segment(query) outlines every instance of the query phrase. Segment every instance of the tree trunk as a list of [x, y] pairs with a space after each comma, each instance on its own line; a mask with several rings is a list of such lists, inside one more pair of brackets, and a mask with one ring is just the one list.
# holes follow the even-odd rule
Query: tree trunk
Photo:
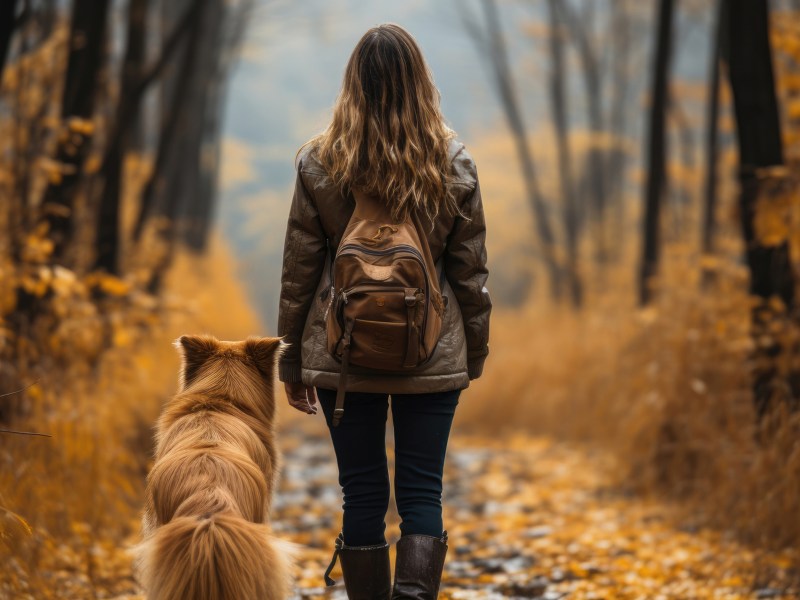
[[765, 299], [775, 295], [781, 298], [787, 307], [792, 305], [794, 296], [793, 283], [788, 258], [788, 244], [771, 247], [762, 246], [755, 235], [754, 225], [755, 205], [759, 189], [756, 169], [783, 164], [783, 154], [777, 102], [775, 95], [768, 27], [768, 6], [759, 0], [730, 0], [728, 60], [730, 82], [733, 93], [739, 150], [741, 191], [740, 206], [751, 277], [750, 290], [752, 294]]
[[[592, 137], [587, 158], [589, 194], [592, 200], [591, 205], [595, 221], [595, 261], [601, 265], [607, 261], [608, 253], [605, 229], [607, 203], [605, 151], [594, 145], [604, 133], [604, 125], [602, 101], [602, 74], [595, 46], [587, 29], [594, 21], [594, 14], [578, 15], [570, 7], [568, 3], [560, 3], [559, 8], [563, 14], [575, 40], [582, 71], [586, 99], [587, 119]], [[593, 11], [595, 0], [591, 0], [584, 7]]]
[[[7, 252], [15, 262], [20, 260], [21, 250], [26, 229], [27, 205], [31, 165], [26, 160], [30, 153], [30, 145], [28, 135], [28, 122], [21, 107], [24, 100], [25, 81], [29, 75], [29, 68], [24, 68], [21, 63], [18, 69], [18, 83], [13, 93], [14, 110], [11, 133], [13, 152], [11, 165], [13, 185], [7, 186], [8, 201], [5, 206], [6, 212], [5, 226], [7, 230], [2, 237], [8, 243]], [[14, 10], [3, 16], [4, 26], [3, 32], [4, 40], [0, 50], [5, 52], [0, 69], [0, 83], [1, 85], [14, 34], [18, 35], [19, 55], [23, 54], [26, 49], [28, 36], [23, 35], [24, 7], [22, 16], [16, 14], [16, 1], [12, 1], [4, 7], [4, 11]]]
[[216, 90], [220, 83], [221, 58], [223, 38], [224, 6], [220, 0], [209, 0], [205, 6], [202, 24], [202, 34], [203, 44], [200, 48], [198, 59], [195, 63], [192, 87], [185, 107], [189, 115], [186, 133], [181, 140], [185, 150], [180, 152], [181, 161], [178, 167], [179, 185], [177, 191], [182, 197], [180, 239], [188, 244], [191, 249], [200, 251], [203, 243], [199, 234], [201, 223], [213, 197], [213, 189], [205, 187], [213, 182], [209, 171], [215, 167], [213, 148], [208, 145], [208, 138], [217, 106], [214, 105]]
[[544, 264], [549, 276], [552, 296], [558, 300], [561, 296], [562, 281], [561, 272], [555, 254], [555, 237], [551, 227], [544, 197], [539, 187], [532, 153], [527, 138], [527, 133], [515, 92], [506, 49], [503, 39], [495, 0], [483, 0], [484, 13], [487, 22], [492, 68], [504, 113], [513, 137], [521, 167], [528, 200], [532, 210], [535, 224], [542, 249]]
[[[748, 266], [750, 271], [750, 292], [758, 301], [752, 312], [752, 332], [755, 342], [754, 402], [759, 416], [763, 416], [780, 396], [785, 396], [797, 381], [796, 374], [782, 375], [778, 366], [779, 357], [789, 351], [774, 331], [776, 322], [787, 323], [795, 305], [795, 287], [788, 240], [768, 245], [758, 238], [755, 226], [758, 200], [764, 195], [763, 183], [767, 178], [760, 172], [766, 168], [783, 164], [783, 152], [769, 38], [769, 6], [762, 0], [730, 0], [728, 7], [728, 32], [726, 48], [730, 81], [733, 94], [739, 150], [740, 212]], [[772, 299], [779, 299], [783, 306], [778, 309]], [[793, 389], [795, 399], [799, 390]]]
[[205, 98], [205, 104], [200, 152], [198, 156], [199, 172], [196, 195], [186, 202], [185, 226], [183, 230], [183, 239], [190, 250], [200, 253], [206, 249], [213, 220], [216, 201], [220, 158], [220, 142], [223, 108], [226, 92], [226, 76], [241, 41], [253, 7], [252, 1], [240, 3], [235, 9], [218, 0], [209, 7], [206, 19], [207, 25], [203, 36], [206, 46], [205, 68], [202, 68], [204, 85], [202, 91]]
[[607, 155], [607, 204], [614, 212], [614, 216], [617, 226], [613, 238], [608, 246], [609, 252], [617, 261], [622, 255], [626, 232], [627, 214], [624, 198], [627, 161], [627, 152], [622, 142], [627, 136], [629, 119], [631, 88], [630, 66], [631, 62], [631, 18], [629, 12], [630, 8], [627, 0], [616, 0], [612, 5], [612, 85], [608, 121], [608, 130], [614, 136], [616, 141]]
[[[726, 22], [726, 0], [717, 0], [714, 37], [710, 54], [710, 64], [707, 97], [705, 153], [705, 177], [702, 225], [701, 248], [703, 255], [710, 256], [714, 251], [713, 235], [717, 200], [717, 183], [718, 131], [720, 88], [720, 70], [722, 39], [727, 27]], [[711, 273], [704, 268], [702, 278], [704, 283], [708, 283]]]
[[140, 67], [146, 40], [146, 21], [148, 0], [129, 0], [127, 43], [121, 74], [122, 81], [113, 132], [104, 158], [102, 175], [104, 179], [100, 201], [95, 240], [96, 255], [94, 268], [114, 274], [119, 274], [119, 260], [121, 241], [120, 207], [122, 200], [122, 181], [124, 174], [124, 163], [132, 132], [139, 110], [141, 94], [135, 94], [141, 78]]
[[[124, 160], [134, 141], [134, 131], [139, 123], [141, 103], [149, 86], [159, 79], [180, 48], [183, 41], [190, 36], [202, 11], [203, 2], [192, 2], [184, 11], [181, 19], [176, 21], [164, 43], [157, 59], [145, 69], [141, 67], [146, 41], [146, 28], [147, 0], [131, 0], [130, 5], [128, 44], [123, 64], [122, 91], [101, 170], [106, 175], [102, 190], [97, 232], [97, 253], [95, 268], [115, 273], [119, 270], [119, 250], [122, 239], [121, 225], [119, 218]], [[134, 238], [138, 240], [139, 224], [137, 220]]]
[[563, 203], [564, 230], [566, 235], [567, 275], [570, 297], [574, 307], [579, 308], [583, 301], [583, 290], [578, 268], [578, 211], [572, 173], [572, 156], [569, 142], [568, 105], [565, 90], [565, 81], [567, 77], [567, 67], [564, 59], [563, 26], [560, 6], [562, 0], [548, 0], [550, 32], [549, 38], [551, 62], [550, 77], [550, 99], [556, 138], [560, 187]]
[[51, 175], [49, 184], [44, 194], [42, 206], [43, 219], [48, 225], [51, 238], [54, 244], [53, 258], [56, 262], [61, 259], [73, 232], [74, 204], [83, 167], [93, 133], [91, 120], [93, 116], [98, 75], [101, 69], [105, 46], [109, 0], [75, 0], [72, 13], [69, 53], [61, 110], [62, 126], [55, 154], [55, 162], [58, 172]]
[[641, 265], [639, 283], [639, 300], [641, 305], [648, 304], [652, 297], [651, 283], [656, 273], [659, 259], [660, 218], [661, 208], [666, 182], [666, 144], [665, 125], [668, 101], [668, 81], [671, 50], [672, 24], [674, 9], [674, 0], [660, 0], [657, 28], [657, 38], [654, 56], [649, 118], [648, 153], [647, 164], [648, 168], [645, 195], [645, 209]]
[[[670, 114], [675, 124], [675, 133], [678, 144], [678, 151], [684, 172], [691, 172], [695, 169], [694, 129], [680, 102], [670, 99]], [[672, 203], [672, 235], [671, 239], [677, 242], [681, 241], [690, 221], [690, 209], [694, 204], [695, 188], [690, 182], [682, 181], [670, 196]]]
[[11, 43], [12, 38], [16, 23], [16, 12], [18, 0], [5, 0], [0, 8], [0, 83], [2, 83], [3, 74]]
[[[156, 156], [151, 174], [143, 190], [141, 204], [134, 231], [134, 240], [140, 241], [147, 222], [154, 216], [164, 217], [164, 224], [158, 232], [164, 246], [161, 257], [154, 269], [148, 288], [153, 294], [159, 290], [165, 273], [171, 261], [178, 233], [178, 221], [181, 215], [184, 190], [180, 188], [184, 182], [181, 172], [183, 154], [189, 151], [185, 143], [191, 131], [192, 125], [188, 107], [195, 85], [199, 46], [203, 31], [203, 10], [196, 10], [188, 30], [188, 36], [179, 54], [180, 58], [173, 72], [174, 78], [168, 77], [162, 84], [165, 88], [165, 94], [169, 93], [167, 108], [161, 119], [161, 129]], [[195, 6], [201, 5], [198, 1]]]
[[[136, 110], [131, 112], [129, 118], [136, 122], [139, 113], [139, 105], [148, 86], [158, 80], [160, 81], [162, 107], [166, 105], [167, 109], [161, 111], [161, 127], [158, 138], [156, 157], [151, 175], [142, 193], [137, 219], [134, 225], [133, 238], [137, 243], [140, 239], [146, 222], [156, 208], [158, 192], [162, 187], [160, 180], [165, 168], [181, 108], [181, 104], [189, 94], [187, 90], [181, 91], [181, 84], [188, 84], [192, 75], [191, 70], [187, 70], [197, 58], [187, 54], [187, 45], [191, 45], [202, 14], [204, 3], [199, 1], [183, 2], [185, 7], [172, 3], [165, 5], [164, 25], [170, 29], [158, 58], [141, 77], [134, 94]], [[178, 20], [176, 9], [183, 9], [182, 17]]]
[[221, 131], [221, 110], [223, 86], [219, 76], [214, 80], [210, 81], [207, 90], [208, 98], [206, 103], [204, 125], [199, 155], [199, 176], [196, 196], [187, 202], [186, 225], [183, 238], [189, 249], [200, 254], [205, 251], [211, 226], [217, 190], [217, 177], [220, 159], [219, 139]]

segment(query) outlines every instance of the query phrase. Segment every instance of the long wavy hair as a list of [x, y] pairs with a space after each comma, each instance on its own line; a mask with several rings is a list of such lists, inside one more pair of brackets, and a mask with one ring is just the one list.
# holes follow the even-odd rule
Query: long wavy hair
[[459, 210], [448, 194], [446, 184], [449, 166], [448, 145], [455, 134], [446, 124], [440, 110], [440, 95], [420, 48], [410, 33], [396, 24], [382, 24], [367, 31], [353, 50], [345, 71], [341, 90], [334, 107], [332, 120], [326, 129], [303, 146], [312, 148], [333, 182], [345, 194], [351, 188], [380, 198], [390, 206], [393, 218], [399, 221], [406, 219], [412, 209], [418, 209], [432, 221], [441, 212], [455, 214]]

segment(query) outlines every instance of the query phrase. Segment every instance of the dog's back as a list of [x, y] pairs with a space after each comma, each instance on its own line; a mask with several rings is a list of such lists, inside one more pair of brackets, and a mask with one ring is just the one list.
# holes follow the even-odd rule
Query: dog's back
[[211, 600], [242, 598], [283, 599], [289, 594], [291, 565], [285, 547], [272, 537], [267, 522], [278, 457], [273, 434], [274, 401], [272, 376], [281, 341], [275, 338], [251, 339], [241, 342], [221, 342], [208, 336], [183, 336], [177, 344], [182, 353], [181, 390], [166, 406], [156, 428], [156, 461], [148, 477], [147, 498], [143, 519], [144, 541], [140, 547], [141, 580], [152, 600], [179, 598]]

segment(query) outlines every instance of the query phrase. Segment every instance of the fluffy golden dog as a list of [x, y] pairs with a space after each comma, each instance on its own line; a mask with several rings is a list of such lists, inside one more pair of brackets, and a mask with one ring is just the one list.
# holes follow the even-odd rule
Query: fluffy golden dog
[[279, 458], [275, 443], [273, 377], [275, 363], [282, 346], [279, 338], [253, 338], [236, 342], [219, 341], [210, 336], [183, 336], [175, 343], [183, 357], [179, 392], [167, 403], [156, 425], [156, 461], [148, 477], [143, 524], [144, 540], [139, 548], [141, 580], [151, 600], [285, 599], [289, 593], [291, 564], [289, 547], [272, 537], [267, 522]]

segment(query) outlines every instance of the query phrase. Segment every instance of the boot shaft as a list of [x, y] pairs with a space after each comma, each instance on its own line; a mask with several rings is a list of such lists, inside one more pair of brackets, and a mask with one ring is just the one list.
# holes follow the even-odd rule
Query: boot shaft
[[369, 546], [349, 546], [344, 543], [341, 533], [336, 541], [336, 547], [332, 561], [325, 574], [326, 583], [330, 586], [335, 583], [329, 576], [337, 558], [340, 562], [346, 591], [349, 600], [389, 600], [391, 595], [391, 570], [388, 544]]
[[397, 553], [395, 569], [395, 577], [392, 600], [437, 600], [447, 550], [447, 532], [440, 538], [418, 534], [402, 536], [397, 543]]

